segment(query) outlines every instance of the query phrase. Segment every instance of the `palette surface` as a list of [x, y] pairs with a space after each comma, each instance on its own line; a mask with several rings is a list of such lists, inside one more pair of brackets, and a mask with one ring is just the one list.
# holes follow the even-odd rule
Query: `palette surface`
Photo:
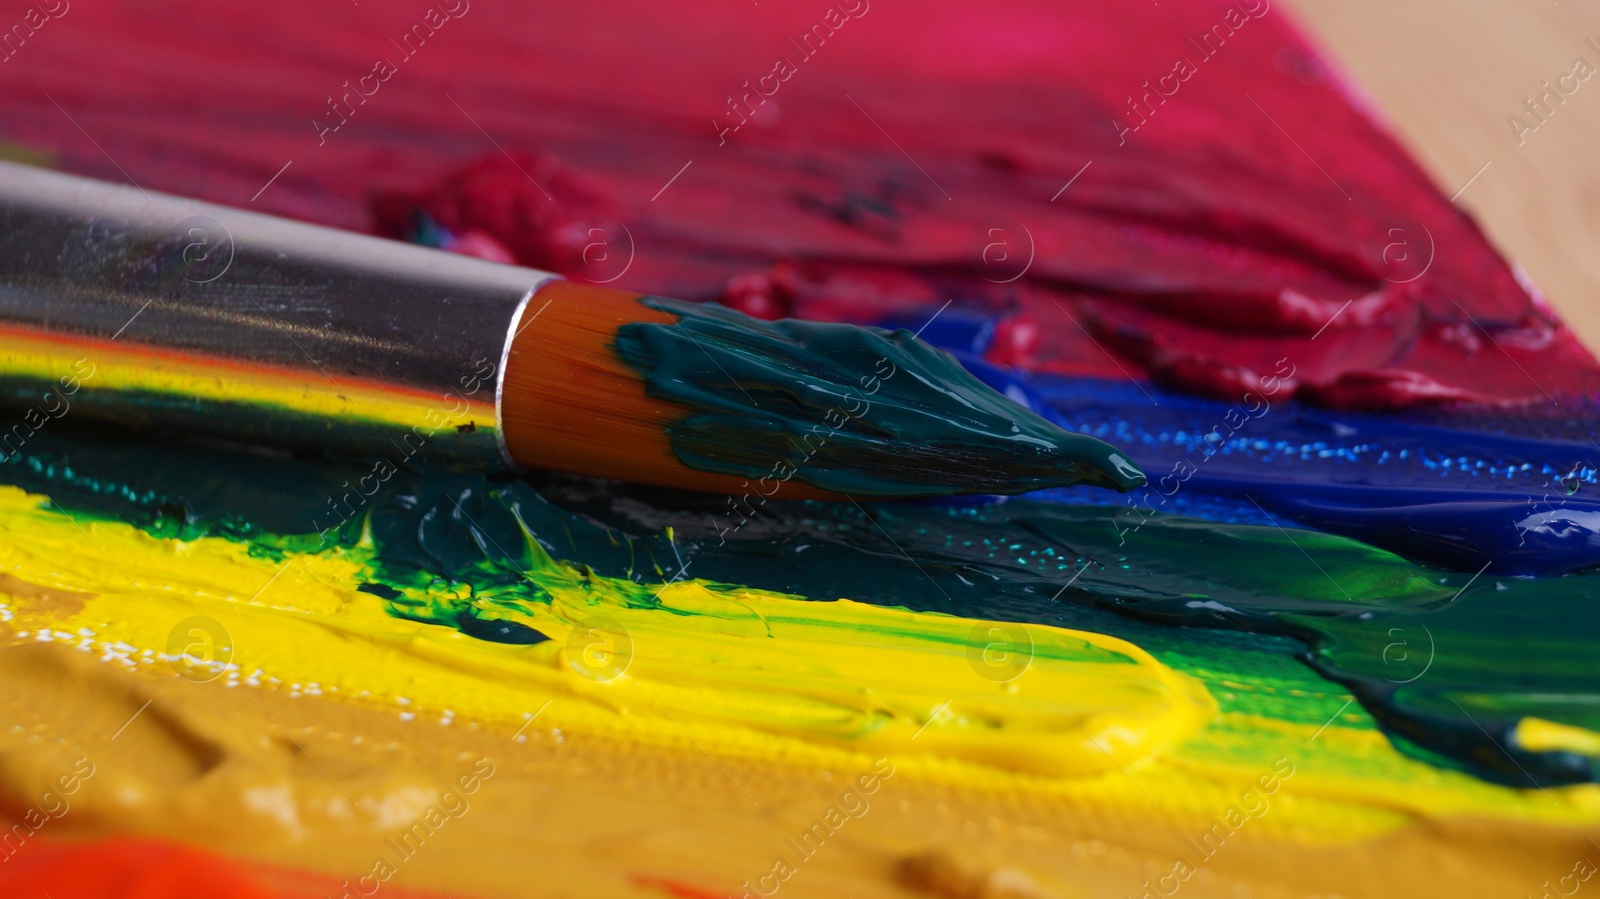
[[[757, 469], [740, 496], [678, 492], [546, 472], [470, 472], [425, 458], [310, 455], [119, 429], [31, 409], [38, 397], [15, 393], [0, 478], [0, 893], [12, 896], [309, 896], [1007, 897], [1568, 895], [1600, 869], [1600, 617], [1598, 363], [1389, 134], [1376, 112], [1276, 4], [1240, 2], [770, 5], [490, 4], [57, 4], [27, 8], [0, 70], [0, 155], [33, 164], [558, 272], [572, 279], [783, 317], [900, 328], [1047, 420], [1120, 447], [1150, 478], [1127, 495], [1091, 486], [933, 501], [808, 501]], [[0, 334], [7, 364], [90, 383], [106, 365]], [[416, 396], [384, 416], [435, 413]]]

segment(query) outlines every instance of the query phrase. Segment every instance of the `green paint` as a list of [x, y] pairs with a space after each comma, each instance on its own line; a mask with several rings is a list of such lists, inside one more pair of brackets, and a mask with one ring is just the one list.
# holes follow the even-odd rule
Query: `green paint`
[[717, 305], [645, 297], [642, 303], [679, 317], [675, 324], [633, 323], [618, 329], [615, 348], [620, 357], [644, 376], [648, 395], [673, 401], [694, 410], [667, 429], [675, 453], [687, 467], [746, 478], [764, 495], [772, 495], [778, 484], [791, 479], [839, 493], [885, 497], [969, 494], [1016, 494], [1044, 488], [1089, 484], [1126, 492], [1145, 484], [1145, 477], [1121, 451], [1099, 439], [1067, 432], [989, 388], [947, 354], [917, 339], [911, 332], [792, 320], [764, 322]]

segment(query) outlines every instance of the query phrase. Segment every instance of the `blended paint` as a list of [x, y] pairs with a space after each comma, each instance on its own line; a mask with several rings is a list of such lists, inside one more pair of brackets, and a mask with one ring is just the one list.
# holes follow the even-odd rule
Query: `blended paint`
[[[1233, 30], [1221, 4], [1175, 0], [1157, 6], [1019, 3], [1000, 13], [946, 0], [874, 11], [776, 103], [742, 90], [727, 105], [766, 113], [722, 148], [709, 125], [733, 81], [681, 8], [475, 6], [370, 99], [335, 88], [354, 118], [324, 142], [307, 112], [416, 13], [309, 4], [224, 10], [183, 0], [161, 7], [85, 6], [28, 44], [27, 66], [7, 67], [9, 141], [53, 154], [64, 168], [143, 185], [353, 227], [405, 233], [420, 207], [469, 245], [575, 276], [778, 315], [864, 322], [955, 298], [998, 319], [986, 361], [1025, 370], [1117, 380], [1080, 395], [1099, 417], [1074, 428], [1125, 448], [1153, 477], [1129, 508], [766, 505], [723, 547], [715, 530], [723, 503], [551, 478], [538, 488], [474, 476], [169, 444], [54, 420], [0, 465], [0, 479], [23, 488], [0, 513], [13, 529], [8, 627], [159, 675], [172, 627], [192, 614], [226, 619], [245, 667], [231, 695], [287, 692], [331, 731], [363, 709], [473, 717], [504, 733], [533, 719], [545, 681], [591, 692], [552, 705], [532, 728], [611, 733], [640, 755], [662, 740], [719, 777], [694, 747], [808, 770], [853, 771], [869, 760], [804, 716], [777, 727], [716, 692], [741, 725], [625, 713], [594, 699], [622, 691], [530, 659], [569, 658], [559, 620], [520, 568], [541, 550], [558, 565], [537, 569], [559, 589], [626, 606], [641, 629], [687, 621], [684, 653], [755, 625], [725, 599], [760, 608], [810, 607], [795, 635], [872, 607], [912, 609], [903, 646], [941, 646], [933, 613], [1126, 640], [1170, 671], [1203, 683], [1217, 710], [1185, 738], [1158, 701], [1138, 732], [1152, 734], [1126, 772], [1051, 778], [955, 758], [953, 744], [903, 764], [895, 788], [942, 777], [981, 796], [946, 844], [978, 842], [1005, 794], [1080, 811], [1063, 797], [1096, 796], [1091, 837], [1045, 848], [1052, 859], [1082, 851], [1100, 871], [1169, 817], [1196, 835], [1218, 826], [1280, 753], [1293, 754], [1297, 773], [1255, 828], [1291, 846], [1415, 832], [1443, 833], [1431, 867], [1402, 851], [1248, 856], [1251, 871], [1311, 894], [1351, 870], [1426, 868], [1422, 889], [1466, 868], [1478, 873], [1556, 847], [1546, 873], [1493, 882], [1503, 895], [1529, 893], [1590, 849], [1529, 824], [1595, 825], [1598, 803], [1592, 777], [1592, 664], [1581, 654], [1591, 542], [1544, 507], [1568, 508], [1539, 478], [1594, 483], [1576, 462], [1590, 425], [1550, 426], [1596, 393], [1600, 369], [1277, 9]], [[236, 797], [313, 782], [326, 800], [289, 807], [320, 846], [338, 846], [360, 815], [286, 746], [251, 777], [207, 773], [203, 796], [146, 788], [108, 820], [181, 821], [206, 838], [252, 814]], [[1182, 405], [1200, 420], [1147, 426], [1180, 404], [1148, 381], [1237, 403], [1283, 358], [1298, 370], [1284, 394], [1348, 411], [1408, 410], [1407, 427], [1457, 400], [1502, 406], [1505, 422], [1441, 412], [1436, 433], [1385, 431], [1425, 453], [1336, 470], [1363, 453], [1370, 421], [1279, 408], [1213, 450], [1206, 437], [1225, 408]], [[1399, 470], [1388, 486], [1509, 489], [1475, 520], [1411, 495], [1367, 496], [1373, 515], [1264, 478], [1268, 468], [1339, 486]], [[1533, 555], [1498, 538], [1485, 560], [1450, 548], [1505, 529], [1520, 502], [1559, 540]], [[754, 14], [716, 18], [728, 53], [784, 44], [787, 20]], [[517, 832], [573, 791], [554, 778], [491, 835]], [[939, 728], [982, 742], [985, 733], [917, 698], [895, 711]], [[742, 809], [669, 824], [696, 834], [751, 829]], [[1198, 72], [1170, 101], [1155, 88], [1177, 52]], [[1384, 548], [1274, 527], [1294, 515]], [[1166, 467], [1193, 450], [1198, 472], [1173, 496]], [[937, 820], [931, 802], [893, 840], [909, 847]], [[542, 878], [570, 877], [583, 866], [547, 848]], [[1476, 842], [1441, 821], [1486, 820], [1493, 837]], [[1028, 852], [1029, 831], [1003, 831], [1005, 858]], [[1129, 882], [1072, 887], [1100, 895], [1142, 894]], [[212, 743], [238, 755], [258, 751], [217, 728]], [[1488, 444], [1518, 435], [1552, 442], [1503, 452]], [[1315, 163], [1283, 142], [1319, 133]], [[613, 832], [561, 822], [598, 845]], [[573, 39], [615, 19], [603, 42]], [[804, 658], [778, 659], [802, 683]], [[1513, 581], [1511, 571], [1576, 575]], [[1124, 664], [1166, 684], [1161, 667]], [[892, 857], [864, 852], [880, 876]], [[1190, 55], [1195, 34], [1219, 39]], [[0, 734], [20, 754], [27, 735]]]
[[[1030, 677], [1016, 686], [973, 676], [971, 651], [984, 652], [980, 622], [849, 602], [816, 603], [762, 591], [689, 579], [650, 585], [609, 578], [548, 558], [528, 534], [518, 545], [525, 555], [485, 566], [506, 573], [515, 560], [526, 564], [516, 581], [499, 589], [441, 588], [428, 576], [384, 577], [376, 554], [357, 546], [322, 554], [285, 552], [279, 560], [252, 557], [248, 546], [217, 538], [168, 541], [111, 522], [80, 523], [13, 487], [0, 496], [1, 568], [19, 582], [83, 597], [80, 614], [57, 620], [12, 620], [20, 639], [66, 635], [93, 621], [102, 639], [141, 648], [157, 646], [184, 613], [225, 615], [227, 638], [214, 642], [215, 656], [193, 660], [237, 679], [244, 660], [332, 689], [399, 695], [509, 724], [545, 698], [577, 699], [561, 713], [579, 724], [671, 736], [680, 721], [713, 733], [712, 746], [731, 738], [775, 750], [793, 739], [863, 752], [936, 757], [1051, 777], [1090, 777], [1150, 757], [1188, 736], [1211, 718], [1216, 708], [1203, 687], [1118, 638], [1046, 627], [1032, 628]], [[416, 672], [379, 662], [386, 636], [401, 634], [466, 666], [455, 682], [409, 683]], [[533, 645], [452, 637], [461, 618], [508, 621], [553, 637]], [[106, 552], [68, 570], [53, 560], [85, 537]], [[319, 628], [352, 643], [352, 650], [329, 654], [305, 633]], [[406, 585], [389, 601], [360, 589], [364, 578]], [[273, 592], [274, 573], [293, 568], [296, 575]], [[437, 618], [450, 630], [405, 623]], [[252, 583], [263, 588], [251, 597], [232, 585]], [[182, 577], [158, 574], [181, 560]]]
[[[34, 452], [11, 457], [0, 472], [69, 512], [129, 522], [155, 537], [240, 540], [238, 551], [360, 566], [361, 604], [493, 642], [558, 655], [577, 620], [555, 613], [556, 584], [573, 596], [590, 590], [583, 578], [608, 578], [612, 617], [652, 609], [693, 582], [804, 600], [852, 599], [844, 608], [897, 607], [982, 621], [1070, 628], [1145, 645], [1169, 625], [1190, 625], [1177, 634], [1225, 628], [1294, 638], [1273, 648], [1352, 690], [1402, 750], [1517, 787], [1592, 781], [1595, 678], [1584, 652], [1592, 638], [1581, 614], [1590, 577], [1526, 580], [1431, 571], [1385, 551], [1330, 534], [1159, 516], [1144, 522], [1126, 510], [1019, 501], [989, 507], [773, 502], [730, 540], [717, 533], [710, 500], [661, 498], [578, 479], [560, 479], [546, 489], [554, 503], [519, 481], [405, 467], [336, 529], [307, 533], [351, 475], [338, 465], [134, 441], [123, 434], [102, 440], [65, 429], [42, 436]], [[1530, 718], [1572, 728], [1523, 746], [1512, 737]], [[839, 720], [840, 733], [870, 734], [873, 712]], [[1419, 653], [1429, 635], [1424, 668], [1402, 651]], [[201, 477], [194, 467], [202, 456], [213, 462]], [[1538, 655], [1521, 650], [1531, 639], [1542, 645]]]

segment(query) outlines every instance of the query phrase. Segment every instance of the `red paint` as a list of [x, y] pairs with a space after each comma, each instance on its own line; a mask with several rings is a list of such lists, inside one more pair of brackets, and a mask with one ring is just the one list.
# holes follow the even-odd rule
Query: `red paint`
[[151, 840], [121, 839], [76, 845], [31, 841], [0, 865], [0, 894], [17, 898], [49, 895], [58, 899], [194, 899], [225, 896], [231, 899], [279, 899], [283, 895], [269, 889], [262, 880], [240, 865], [198, 849]]
[[757, 318], [774, 320], [792, 315], [799, 288], [799, 276], [792, 266], [780, 263], [767, 272], [735, 275], [729, 278], [717, 301]]
[[588, 221], [604, 221], [609, 205], [602, 190], [583, 176], [574, 174], [548, 153], [486, 156], [418, 191], [379, 191], [370, 203], [380, 231], [401, 238], [413, 231], [416, 211], [425, 210], [439, 225], [458, 237], [457, 251], [472, 255], [509, 253], [511, 259], [538, 268], [561, 270], [575, 268], [585, 244]]
[[1021, 312], [1004, 317], [998, 324], [992, 341], [986, 355], [990, 361], [1003, 366], [1030, 369], [1036, 367], [1036, 355], [1039, 350], [1041, 338], [1041, 330], [1038, 323], [1029, 313]]
[[[595, 227], [621, 221], [634, 241], [633, 260], [615, 286], [729, 302], [755, 314], [874, 319], [887, 309], [955, 300], [1015, 317], [995, 342], [994, 361], [1065, 373], [1147, 376], [1175, 387], [1238, 399], [1249, 378], [1287, 357], [1296, 367], [1299, 397], [1344, 408], [1384, 409], [1460, 401], [1554, 408], [1547, 397], [1600, 394], [1600, 365], [1520, 283], [1479, 232], [1334, 77], [1277, 5], [1209, 0], [1103, 4], [1018, 0], [999, 8], [949, 0], [863, 6], [808, 56], [795, 49], [800, 36], [829, 19], [830, 2], [732, 7], [722, 0], [667, 4], [473, 4], [408, 55], [392, 43], [424, 17], [430, 4], [335, 4], [298, 0], [267, 6], [145, 1], [76, 5], [0, 70], [0, 140], [58, 152], [62, 168], [236, 205], [255, 207], [348, 227], [400, 233], [417, 205], [462, 236], [461, 249], [580, 274]], [[983, 254], [997, 226], [1034, 260], [1021, 279]], [[344, 100], [344, 82], [358, 87], [380, 58], [395, 67], [380, 89]]]
[[507, 264], [516, 264], [516, 258], [514, 254], [495, 239], [479, 231], [469, 230], [457, 235], [448, 249], [455, 252], [489, 261]]
[[649, 889], [658, 890], [677, 899], [727, 899], [728, 894], [715, 892], [690, 885], [669, 878], [652, 875], [630, 874], [629, 878], [634, 884]]
[[[317, 899], [361, 895], [348, 880], [225, 857], [197, 847], [148, 838], [119, 838], [81, 843], [44, 842], [34, 838], [0, 862], [0, 896], [17, 899], [49, 896], [58, 899]], [[384, 896], [394, 899], [440, 899], [441, 894], [425, 894], [380, 883]], [[457, 893], [458, 899], [470, 899], [469, 894]]]

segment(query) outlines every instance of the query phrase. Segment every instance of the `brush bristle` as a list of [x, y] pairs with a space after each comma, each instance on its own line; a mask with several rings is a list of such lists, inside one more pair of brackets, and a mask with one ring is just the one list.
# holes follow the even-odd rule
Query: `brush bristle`
[[[509, 454], [519, 465], [677, 488], [727, 493], [749, 492], [744, 479], [689, 469], [680, 462], [671, 449], [665, 427], [691, 413], [687, 407], [646, 396], [643, 379], [618, 358], [612, 346], [618, 328], [632, 321], [675, 323], [674, 316], [639, 303], [640, 295], [613, 289], [560, 281], [544, 286], [530, 302], [512, 340], [504, 376], [501, 406], [503, 432]], [[823, 495], [802, 485], [792, 485], [786, 492], [794, 498]]]

